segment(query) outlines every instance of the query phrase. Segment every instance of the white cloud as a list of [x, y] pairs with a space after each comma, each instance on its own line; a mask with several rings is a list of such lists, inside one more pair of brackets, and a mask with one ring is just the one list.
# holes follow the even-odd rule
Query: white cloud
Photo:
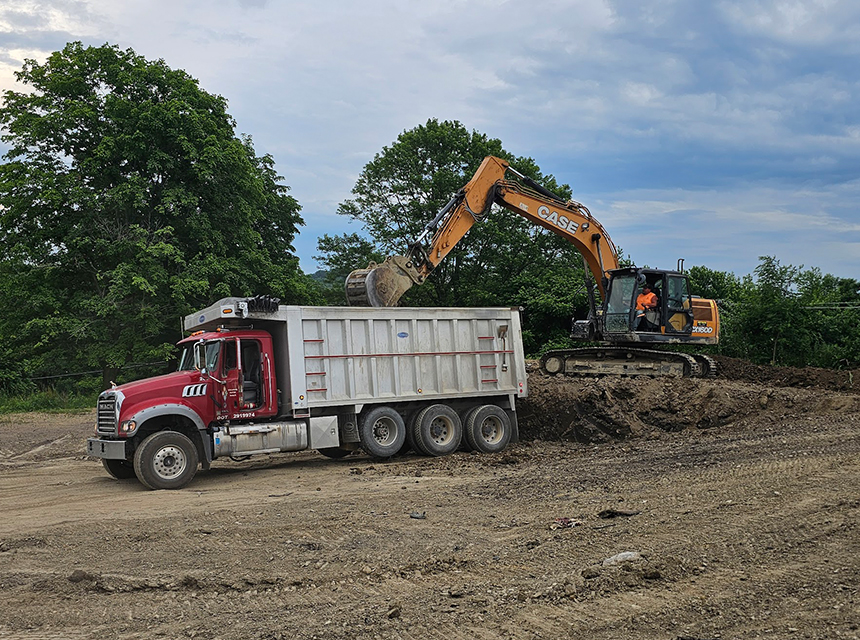
[[[515, 154], [532, 156], [545, 171], [591, 195], [590, 206], [624, 249], [651, 261], [663, 242], [706, 257], [728, 270], [748, 271], [762, 249], [809, 253], [808, 264], [831, 265], [844, 276], [856, 272], [856, 230], [848, 213], [859, 194], [845, 185], [860, 165], [860, 75], [855, 67], [860, 40], [860, 5], [844, 0], [720, 0], [716, 3], [589, 0], [446, 0], [430, 3], [377, 0], [307, 3], [294, 0], [216, 0], [202, 4], [161, 0], [15, 0], [0, 7], [0, 89], [11, 88], [24, 56], [41, 60], [73, 38], [89, 44], [113, 43], [190, 72], [206, 90], [226, 96], [240, 132], [253, 135], [258, 152], [271, 153], [309, 221], [298, 244], [305, 268], [311, 269], [315, 234], [346, 227], [333, 211], [348, 194], [364, 164], [401, 132], [433, 118], [454, 119], [502, 141]], [[660, 226], [659, 233], [639, 238], [639, 227]], [[771, 185], [815, 184], [811, 192]], [[658, 182], [664, 191], [633, 189]], [[730, 231], [742, 225], [747, 234]]]
[[740, 274], [751, 273], [761, 255], [775, 255], [785, 262], [817, 267], [844, 277], [856, 277], [856, 266], [860, 257], [860, 216], [852, 209], [845, 210], [845, 202], [857, 202], [860, 195], [860, 180], [833, 187], [822, 188], [809, 185], [792, 189], [787, 185], [738, 187], [731, 191], [639, 190], [619, 194], [591, 207], [592, 212], [607, 228], [613, 240], [639, 263], [668, 268], [680, 257], [684, 257], [688, 266], [699, 264]]

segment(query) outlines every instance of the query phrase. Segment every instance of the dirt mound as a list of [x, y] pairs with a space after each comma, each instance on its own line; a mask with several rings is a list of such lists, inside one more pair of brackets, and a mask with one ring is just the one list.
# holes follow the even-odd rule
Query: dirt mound
[[691, 428], [714, 428], [756, 416], [768, 415], [775, 420], [809, 413], [838, 411], [853, 412], [860, 411], [860, 395], [834, 393], [815, 388], [789, 388], [756, 384], [728, 379], [709, 380], [666, 378], [575, 378], [559, 376], [547, 376], [535, 371], [529, 375], [529, 397], [519, 404], [520, 433], [521, 439], [566, 440], [589, 443]]
[[744, 360], [720, 356], [713, 356], [718, 364], [718, 374], [722, 379], [742, 381], [786, 387], [816, 388], [860, 394], [860, 370], [835, 370], [810, 367], [800, 368], [757, 365]]

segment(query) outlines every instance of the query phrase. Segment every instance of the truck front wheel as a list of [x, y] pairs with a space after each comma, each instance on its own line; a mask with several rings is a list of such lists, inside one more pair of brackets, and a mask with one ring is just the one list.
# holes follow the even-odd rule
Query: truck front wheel
[[173, 431], [160, 431], [146, 438], [134, 453], [134, 469], [139, 481], [149, 489], [178, 489], [184, 487], [191, 481], [196, 473], [198, 464], [198, 455], [196, 447], [190, 439], [181, 433]]

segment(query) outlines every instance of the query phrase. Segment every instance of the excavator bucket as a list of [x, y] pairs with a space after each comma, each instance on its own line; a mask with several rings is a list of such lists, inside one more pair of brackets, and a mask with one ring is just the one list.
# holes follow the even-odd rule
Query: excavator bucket
[[419, 283], [424, 279], [417, 274], [410, 260], [403, 256], [388, 256], [382, 264], [371, 262], [366, 269], [357, 269], [348, 275], [345, 285], [347, 301], [350, 306], [390, 307], [396, 306], [403, 295], [414, 283]]

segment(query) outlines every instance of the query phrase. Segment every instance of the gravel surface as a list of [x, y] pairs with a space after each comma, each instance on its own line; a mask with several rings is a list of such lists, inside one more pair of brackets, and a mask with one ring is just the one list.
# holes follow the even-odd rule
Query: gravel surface
[[721, 361], [724, 377], [717, 380], [572, 380], [530, 375], [530, 398], [520, 406], [522, 442], [495, 456], [460, 452], [438, 460], [409, 455], [383, 463], [359, 454], [333, 461], [311, 452], [263, 457], [240, 463], [217, 461], [182, 491], [145, 491], [137, 481], [115, 481], [83, 453], [95, 415], [24, 414], [0, 417], [0, 638], [265, 638], [589, 638], [593, 639], [860, 638], [860, 529], [860, 398], [851, 381], [843, 389], [807, 371], [798, 379], [760, 377], [765, 383], [746, 380]]

